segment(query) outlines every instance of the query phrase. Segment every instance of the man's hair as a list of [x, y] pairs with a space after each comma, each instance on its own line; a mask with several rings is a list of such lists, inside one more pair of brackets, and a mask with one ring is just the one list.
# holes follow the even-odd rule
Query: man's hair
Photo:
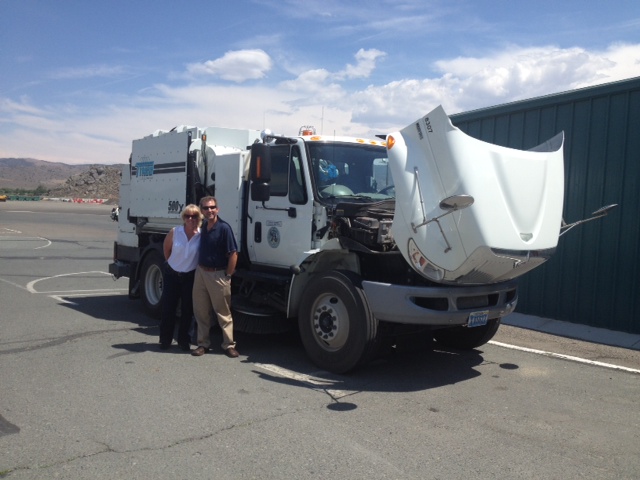
[[218, 203], [215, 197], [211, 196], [205, 196], [200, 199], [199, 206], [202, 207], [204, 203], [211, 201], [213, 201], [217, 204]]

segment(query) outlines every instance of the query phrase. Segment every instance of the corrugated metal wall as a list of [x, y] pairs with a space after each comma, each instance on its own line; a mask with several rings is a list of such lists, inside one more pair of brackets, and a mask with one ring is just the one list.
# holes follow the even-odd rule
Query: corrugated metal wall
[[546, 264], [524, 276], [520, 283], [518, 312], [620, 331], [640, 334], [640, 77], [628, 80], [451, 116], [454, 124], [471, 136], [500, 145], [522, 149], [532, 148], [561, 131], [565, 131], [565, 191], [564, 220], [569, 222], [585, 218], [601, 206], [616, 203], [620, 206], [607, 217], [574, 228], [561, 238], [557, 252]]

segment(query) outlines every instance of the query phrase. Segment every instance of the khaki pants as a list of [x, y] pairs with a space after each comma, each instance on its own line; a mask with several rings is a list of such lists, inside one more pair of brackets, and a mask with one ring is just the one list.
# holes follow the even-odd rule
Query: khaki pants
[[194, 314], [198, 325], [197, 342], [198, 346], [210, 348], [211, 313], [215, 311], [222, 333], [223, 339], [222, 348], [225, 350], [236, 345], [233, 339], [233, 322], [230, 308], [231, 286], [231, 279], [226, 277], [224, 269], [213, 272], [207, 272], [198, 266], [196, 270], [193, 288], [193, 300]]

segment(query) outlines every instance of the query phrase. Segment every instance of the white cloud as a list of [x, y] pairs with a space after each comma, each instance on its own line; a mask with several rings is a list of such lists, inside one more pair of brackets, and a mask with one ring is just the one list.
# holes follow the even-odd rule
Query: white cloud
[[311, 69], [300, 74], [294, 79], [281, 82], [279, 86], [283, 89], [301, 94], [295, 101], [289, 102], [293, 106], [312, 105], [333, 106], [341, 110], [350, 103], [344, 99], [350, 94], [341, 84], [345, 79], [366, 78], [370, 76], [375, 69], [377, 59], [384, 57], [386, 53], [376, 49], [360, 49], [355, 55], [356, 61], [355, 65], [348, 64], [343, 70], [333, 73], [325, 69]]
[[404, 79], [377, 86], [373, 85], [347, 96], [350, 102], [354, 121], [376, 128], [402, 127], [441, 103], [449, 114], [575, 89], [637, 76], [640, 72], [640, 44], [632, 45], [611, 45], [607, 50], [590, 52], [580, 48], [561, 49], [556, 47], [525, 48], [511, 47], [506, 51], [483, 57], [462, 57], [435, 62], [442, 74], [440, 77], [424, 79]]
[[336, 75], [336, 79], [349, 78], [365, 78], [369, 77], [375, 68], [377, 59], [386, 56], [386, 53], [376, 49], [364, 50], [366, 49], [360, 49], [355, 55], [357, 63], [354, 65], [348, 64], [344, 71], [340, 72]]
[[596, 52], [588, 52], [580, 48], [561, 49], [556, 47], [512, 48], [492, 56], [477, 58], [459, 58], [436, 62], [437, 68], [460, 80], [461, 98], [470, 101], [469, 97], [512, 100], [542, 95], [558, 88], [572, 89], [579, 83], [590, 85], [603, 78], [603, 74], [615, 66], [609, 55]]
[[98, 77], [113, 77], [125, 73], [125, 69], [121, 66], [97, 65], [88, 65], [90, 66], [78, 67], [73, 67], [60, 69], [53, 72], [48, 76], [53, 79], [63, 80], [72, 79]]
[[[476, 57], [460, 57], [436, 62], [440, 74], [429, 78], [401, 78], [385, 83], [375, 83], [375, 64], [385, 53], [374, 49], [357, 51], [355, 64], [335, 72], [322, 68], [311, 68], [291, 79], [272, 86], [240, 85], [242, 79], [259, 78], [272, 68], [271, 57], [260, 50], [242, 50], [228, 53], [210, 65], [190, 66], [189, 72], [218, 76], [227, 75], [235, 84], [159, 84], [145, 89], [136, 95], [110, 98], [110, 103], [99, 108], [85, 109], [72, 103], [39, 105], [26, 97], [16, 99], [0, 98], [0, 157], [27, 157], [72, 163], [126, 163], [133, 140], [149, 134], [157, 129], [168, 129], [181, 124], [261, 129], [265, 127], [284, 134], [296, 134], [300, 125], [313, 124], [321, 132], [359, 136], [386, 133], [405, 126], [441, 103], [449, 114], [636, 76], [640, 73], [640, 44], [615, 44], [602, 51], [590, 51], [579, 48], [523, 48], [512, 46], [502, 52]], [[357, 77], [369, 76], [370, 84], [357, 89], [347, 86]]]
[[326, 82], [330, 79], [331, 75], [330, 72], [324, 69], [312, 69], [314, 70], [309, 70], [302, 73], [295, 79], [281, 82], [280, 86], [285, 89], [296, 92], [304, 92], [309, 93], [318, 92], [326, 86]]
[[619, 43], [610, 46], [606, 51], [598, 53], [603, 59], [601, 68], [596, 68], [592, 75], [591, 82], [587, 79], [579, 79], [574, 83], [573, 88], [579, 88], [600, 83], [607, 82], [640, 76], [640, 45], [636, 44], [629, 44]]
[[239, 50], [226, 52], [222, 57], [214, 60], [210, 60], [203, 63], [194, 63], [187, 66], [187, 72], [193, 76], [212, 76], [239, 83], [249, 80], [254, 80], [264, 78], [266, 74], [272, 67], [272, 61], [269, 55], [261, 49], [253, 49], [251, 50]]
[[396, 81], [380, 86], [370, 86], [349, 96], [350, 108], [353, 113], [353, 121], [370, 126], [370, 133], [384, 133], [390, 130], [403, 127], [440, 104], [447, 105], [454, 103], [457, 95], [459, 80], [450, 76], [446, 75], [436, 79], [409, 79]]
[[11, 117], [22, 114], [28, 114], [39, 115], [43, 114], [43, 110], [35, 106], [31, 105], [28, 97], [25, 96], [21, 97], [19, 102], [14, 101], [7, 98], [0, 99], [0, 116], [0, 122], [4, 118], [5, 120]]
[[280, 87], [290, 91], [301, 92], [319, 95], [326, 98], [328, 91], [333, 91], [330, 97], [337, 98], [335, 93], [342, 92], [342, 88], [338, 83], [346, 79], [365, 78], [370, 76], [375, 69], [377, 59], [384, 57], [386, 53], [376, 49], [360, 49], [355, 55], [356, 61], [355, 65], [347, 64], [344, 70], [333, 73], [325, 69], [312, 69], [302, 72], [294, 80], [287, 80], [280, 83]]

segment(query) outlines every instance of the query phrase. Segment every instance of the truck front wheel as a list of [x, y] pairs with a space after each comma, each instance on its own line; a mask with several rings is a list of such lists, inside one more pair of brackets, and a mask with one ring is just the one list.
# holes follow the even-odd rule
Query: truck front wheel
[[499, 327], [501, 319], [497, 318], [488, 320], [487, 324], [482, 326], [470, 328], [461, 326], [441, 329], [433, 331], [433, 337], [438, 344], [448, 347], [465, 350], [469, 350], [485, 344], [494, 337]]
[[357, 275], [344, 271], [330, 271], [311, 279], [302, 297], [298, 320], [301, 339], [309, 358], [319, 367], [335, 373], [345, 373], [369, 359], [375, 349], [378, 322], [372, 314]]
[[145, 309], [149, 315], [156, 318], [160, 318], [160, 304], [163, 286], [163, 278], [162, 267], [164, 260], [159, 252], [153, 251], [148, 254], [143, 262], [140, 274], [141, 289], [141, 296]]

